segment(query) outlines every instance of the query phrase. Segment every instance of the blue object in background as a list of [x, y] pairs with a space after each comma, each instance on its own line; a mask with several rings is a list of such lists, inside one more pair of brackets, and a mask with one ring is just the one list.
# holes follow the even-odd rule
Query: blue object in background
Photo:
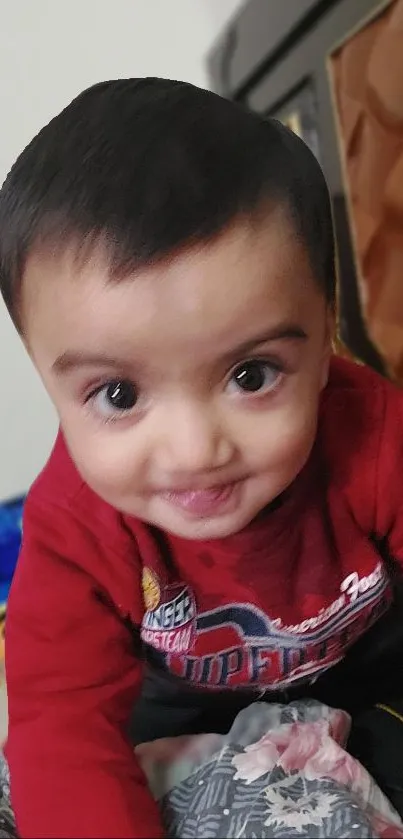
[[20, 498], [0, 505], [0, 604], [6, 600], [18, 557], [21, 543], [22, 527], [22, 517], [24, 498]]

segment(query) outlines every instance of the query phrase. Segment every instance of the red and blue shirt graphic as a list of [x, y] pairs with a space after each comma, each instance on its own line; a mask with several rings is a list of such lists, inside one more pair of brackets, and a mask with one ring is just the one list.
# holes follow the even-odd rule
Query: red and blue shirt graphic
[[342, 580], [338, 596], [316, 613], [297, 624], [286, 625], [278, 615], [268, 616], [259, 606], [249, 603], [230, 602], [205, 611], [198, 611], [196, 600], [189, 586], [180, 583], [166, 586], [154, 607], [145, 611], [141, 633], [143, 642], [159, 653], [160, 663], [167, 670], [193, 684], [212, 689], [261, 688], [277, 690], [306, 681], [314, 681], [321, 673], [341, 660], [349, 647], [379, 619], [391, 603], [391, 591], [388, 577], [382, 563], [378, 562], [370, 573], [362, 577], [356, 572], [352, 572]]

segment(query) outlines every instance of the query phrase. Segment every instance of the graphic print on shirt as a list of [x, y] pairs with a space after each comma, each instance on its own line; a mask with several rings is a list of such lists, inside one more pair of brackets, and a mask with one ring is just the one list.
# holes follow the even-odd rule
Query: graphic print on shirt
[[299, 682], [314, 681], [321, 673], [341, 660], [350, 646], [379, 619], [389, 607], [392, 597], [391, 588], [382, 563], [379, 563], [369, 575], [360, 577], [357, 572], [350, 573], [341, 583], [339, 596], [315, 614], [296, 624], [284, 624], [280, 617], [270, 618], [258, 607], [249, 603], [231, 603], [206, 611], [197, 613], [195, 598], [188, 586], [181, 584], [167, 587], [155, 608], [148, 608], [143, 619], [141, 636], [144, 643], [161, 654], [161, 666], [192, 683], [209, 688], [239, 688], [252, 687], [278, 690]]
[[145, 615], [143, 619], [141, 635], [143, 642], [166, 654], [180, 654], [188, 651], [193, 647], [196, 635], [196, 605], [193, 593], [188, 586], [180, 583], [167, 586], [162, 591], [157, 577], [152, 569], [144, 568], [142, 576], [143, 597], [146, 609]]

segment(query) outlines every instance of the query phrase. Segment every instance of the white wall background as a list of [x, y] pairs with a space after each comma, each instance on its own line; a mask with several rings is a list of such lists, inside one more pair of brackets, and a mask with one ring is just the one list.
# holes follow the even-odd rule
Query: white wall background
[[[152, 75], [183, 79], [204, 87], [208, 86], [204, 62], [205, 54], [225, 24], [241, 4], [242, 0], [89, 0], [71, 0], [61, 3], [50, 0], [15, 0], [1, 4], [0, 25], [1, 40], [0, 55], [0, 182], [2, 182], [17, 155], [41, 127], [80, 91], [91, 84], [109, 78]], [[0, 500], [25, 491], [46, 460], [58, 426], [52, 408], [0, 301]]]

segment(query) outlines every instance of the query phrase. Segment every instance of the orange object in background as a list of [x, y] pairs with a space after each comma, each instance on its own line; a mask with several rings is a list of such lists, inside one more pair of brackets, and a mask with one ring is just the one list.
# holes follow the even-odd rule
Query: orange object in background
[[369, 336], [383, 358], [392, 377], [403, 383], [403, 0], [393, 0], [381, 9], [375, 17], [366, 21], [337, 48], [333, 51], [330, 61], [330, 73], [333, 85], [345, 179], [353, 234], [362, 308]]

